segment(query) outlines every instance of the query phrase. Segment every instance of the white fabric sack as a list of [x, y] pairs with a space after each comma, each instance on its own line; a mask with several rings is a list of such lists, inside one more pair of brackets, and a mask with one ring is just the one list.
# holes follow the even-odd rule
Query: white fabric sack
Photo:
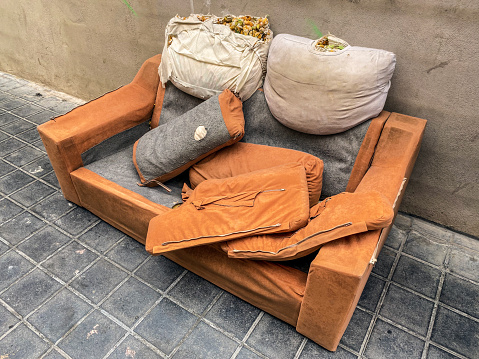
[[165, 44], [159, 69], [160, 80], [164, 86], [169, 79], [179, 89], [198, 98], [207, 99], [220, 93], [227, 88], [238, 96], [243, 101], [249, 98], [262, 84], [265, 71], [268, 51], [271, 41], [263, 41], [253, 37], [235, 33], [228, 26], [213, 23], [217, 17], [212, 17], [204, 21], [200, 21], [195, 14], [185, 19], [177, 17], [170, 20], [166, 27], [165, 36]]
[[274, 117], [284, 125], [298, 131], [312, 134], [325, 135], [342, 132], [378, 115], [384, 107], [396, 61], [393, 53], [387, 51], [353, 46], [347, 46], [342, 50], [335, 52], [321, 52], [315, 48], [315, 40], [284, 34], [280, 34], [273, 39], [269, 53], [264, 91], [267, 102]]

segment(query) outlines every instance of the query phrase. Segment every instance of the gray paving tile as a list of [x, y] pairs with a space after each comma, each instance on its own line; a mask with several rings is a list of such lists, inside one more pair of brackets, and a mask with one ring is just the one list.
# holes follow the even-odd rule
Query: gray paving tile
[[452, 242], [459, 245], [476, 251], [479, 252], [479, 239], [477, 238], [470, 237], [462, 234], [456, 233], [455, 232], [452, 238]]
[[13, 327], [13, 326], [19, 322], [19, 319], [18, 319], [4, 307], [0, 304], [0, 337]]
[[372, 319], [371, 315], [359, 309], [356, 309], [346, 330], [341, 340], [341, 343], [357, 352], [359, 352], [360, 349], [365, 337]]
[[409, 292], [392, 284], [389, 288], [379, 314], [423, 336], [426, 336], [434, 304], [433, 302], [425, 299]]
[[39, 112], [43, 110], [44, 109], [32, 103], [28, 103], [24, 105], [11, 110], [10, 111], [15, 114], [22, 117], [26, 117]]
[[[40, 137], [37, 129], [35, 125], [31, 125], [32, 128], [26, 131], [16, 134], [16, 137], [21, 139], [29, 143], [36, 142], [34, 141], [40, 140]], [[23, 121], [27, 123], [29, 122]], [[11, 124], [7, 125], [10, 126]]]
[[404, 243], [407, 237], [407, 231], [400, 228], [394, 225], [393, 225], [387, 239], [386, 240], [385, 245], [386, 245], [394, 249], [399, 249], [402, 243]]
[[106, 252], [110, 248], [122, 237], [125, 235], [122, 232], [111, 226], [108, 223], [101, 221], [93, 227], [79, 237], [79, 240], [85, 244], [97, 250], [102, 253]]
[[97, 262], [85, 272], [73, 281], [70, 285], [95, 303], [99, 302], [117, 286], [127, 275], [127, 274], [103, 259], [101, 259]]
[[236, 359], [260, 359], [263, 358], [256, 354], [252, 351], [244, 347], [240, 350], [240, 351], [236, 357]]
[[34, 114], [27, 117], [28, 120], [33, 122], [37, 124], [42, 124], [58, 116], [55, 112], [48, 110], [44, 110], [42, 111]]
[[33, 265], [27, 260], [14, 251], [10, 251], [0, 257], [0, 273], [2, 273], [2, 278], [0, 282], [0, 291], [6, 288], [17, 280], [33, 268]]
[[407, 253], [415, 257], [436, 265], [441, 267], [444, 263], [448, 247], [446, 242], [435, 239], [435, 237], [431, 237], [429, 238], [415, 231], [411, 231], [404, 247], [403, 252]]
[[[49, 345], [23, 324], [21, 324], [0, 341], [0, 357], [7, 358], [22, 358], [29, 359], [38, 358], [48, 350]], [[24, 344], [28, 343], [28, 345]]]
[[6, 252], [9, 248], [9, 246], [8, 246], [2, 242], [0, 242], [0, 256]]
[[221, 290], [220, 288], [191, 272], [188, 272], [169, 292], [170, 295], [181, 303], [187, 308], [200, 315], [207, 307]]
[[432, 341], [452, 350], [469, 358], [475, 358], [479, 357], [479, 323], [453, 312], [446, 308], [439, 306], [431, 337]]
[[225, 291], [223, 294], [207, 313], [205, 318], [216, 324], [217, 326], [234, 335], [238, 339], [242, 340], [257, 317], [261, 310], [235, 296]]
[[44, 335], [53, 342], [55, 342], [65, 334], [82, 318], [93, 308], [68, 290], [69, 289], [64, 288], [50, 300], [46, 303], [36, 312], [27, 319], [32, 324]]
[[42, 179], [46, 182], [59, 189], [60, 189], [60, 186], [57, 178], [54, 172], [50, 172], [42, 177]]
[[5, 222], [16, 215], [23, 211], [23, 209], [8, 199], [6, 198], [1, 200], [0, 201], [0, 223]]
[[409, 215], [405, 213], [399, 212], [398, 213], [394, 221], [394, 226], [395, 226], [406, 231], [410, 229], [412, 225], [413, 219], [410, 215]]
[[102, 308], [130, 327], [159, 299], [161, 295], [150, 288], [146, 285], [134, 278], [130, 278], [102, 304]]
[[479, 319], [479, 285], [476, 285], [450, 274], [446, 274], [440, 297], [440, 301], [448, 305], [466, 313]]
[[134, 273], [139, 277], [154, 287], [164, 291], [178, 278], [180, 274], [184, 272], [184, 268], [183, 268], [165, 257], [161, 256], [152, 257]]
[[11, 77], [7, 81], [0, 84], [0, 90], [9, 92], [10, 91], [16, 88], [21, 87], [25, 85], [25, 83], [23, 80], [22, 82], [18, 81], [18, 79]]
[[45, 359], [63, 359], [66, 358], [54, 349], [44, 357], [42, 358]]
[[146, 258], [150, 256], [146, 251], [144, 245], [129, 237], [125, 237], [121, 242], [108, 252], [107, 257], [120, 265], [130, 271], [136, 269]]
[[202, 322], [198, 325], [180, 346], [177, 352], [173, 356], [174, 359], [191, 359], [189, 358], [218, 359], [229, 358], [234, 352], [237, 346], [237, 343], [220, 332]]
[[479, 282], [479, 252], [468, 251], [460, 249], [452, 248], [450, 256], [448, 266], [449, 270], [454, 273], [461, 275], [474, 281]]
[[377, 274], [385, 278], [387, 278], [391, 270], [393, 264], [396, 257], [397, 253], [391, 250], [387, 247], [383, 247], [383, 248], [380, 253], [376, 263], [372, 271]]
[[3, 157], [5, 160], [19, 167], [23, 166], [44, 155], [39, 149], [28, 146], [24, 146], [18, 150], [9, 154]]
[[443, 350], [435, 346], [431, 345], [430, 344], [427, 355], [427, 359], [453, 359], [458, 358], [458, 357]]
[[11, 137], [12, 136], [1, 131], [0, 132], [0, 142], [5, 140]]
[[358, 305], [363, 308], [367, 309], [374, 312], [376, 308], [385, 285], [385, 281], [382, 280], [374, 276], [370, 276], [367, 282], [359, 300]]
[[75, 108], [78, 107], [78, 104], [73, 103], [65, 101], [63, 101], [51, 107], [51, 109], [55, 112], [56, 112], [60, 114], [64, 114], [69, 112]]
[[5, 102], [2, 103], [2, 108], [6, 110], [11, 111], [14, 109], [27, 104], [27, 101], [25, 101], [21, 99], [15, 98], [14, 97], [9, 100]]
[[98, 217], [86, 210], [80, 207], [76, 207], [70, 212], [64, 216], [54, 222], [58, 226], [63, 229], [67, 232], [73, 235], [77, 235], [83, 231], [97, 221], [98, 221]]
[[32, 311], [41, 304], [56, 291], [60, 289], [62, 286], [39, 269], [35, 269], [12, 286], [1, 295], [2, 299], [7, 303], [21, 315], [24, 316]]
[[158, 304], [136, 328], [135, 331], [144, 338], [165, 353], [170, 354], [172, 350], [176, 347], [184, 336], [185, 336], [197, 319], [194, 315], [190, 313], [171, 301], [165, 298]]
[[[6, 102], [12, 100], [14, 97], [9, 94], [10, 93], [0, 92], [0, 103]], [[0, 87], [0, 89], [2, 85], [4, 83], [0, 81]]]
[[35, 176], [37, 177], [41, 177], [48, 173], [50, 173], [53, 169], [53, 168], [48, 157], [48, 156], [45, 155], [41, 157], [26, 165], [22, 167], [22, 169], [30, 174]]
[[17, 116], [8, 112], [2, 111], [0, 113], [0, 126], [3, 130], [3, 127], [8, 125], [9, 124], [17, 121], [21, 118]]
[[441, 272], [437, 269], [431, 267], [413, 259], [403, 256], [401, 256], [392, 279], [395, 282], [403, 285], [406, 287], [414, 290], [429, 297], [434, 298], [436, 294]]
[[24, 212], [7, 222], [0, 226], [0, 236], [6, 240], [13, 245], [17, 244], [25, 238], [41, 228], [46, 224], [41, 220], [27, 212]]
[[50, 221], [54, 221], [63, 215], [68, 211], [76, 207], [76, 205], [68, 201], [59, 193], [57, 193], [35, 205], [30, 209], [35, 213], [44, 218]]
[[73, 358], [92, 359], [96, 359], [101, 358], [109, 352], [118, 341], [127, 332], [100, 312], [96, 311], [91, 314], [64, 339], [57, 345]]
[[15, 170], [15, 167], [7, 163], [2, 160], [0, 160], [0, 177], [5, 175]]
[[303, 336], [296, 332], [294, 327], [270, 315], [265, 313], [251, 334], [246, 343], [263, 354], [272, 358], [282, 359], [283, 358], [293, 358], [297, 351], [303, 339]]
[[70, 238], [53, 227], [47, 226], [36, 233], [17, 247], [21, 251], [37, 262], [42, 261], [66, 243], [71, 240]]
[[45, 153], [46, 153], [46, 150], [44, 145], [42, 141], [43, 140], [39, 140], [32, 143], [32, 145], [37, 149]]
[[2, 142], [0, 148], [0, 156], [2, 157], [7, 155], [25, 146], [26, 146], [26, 144], [14, 138], [10, 138]]
[[49, 108], [51, 108], [61, 103], [62, 101], [62, 100], [56, 97], [52, 96], [44, 96], [40, 98], [39, 98], [37, 102], [39, 104], [44, 107]]
[[28, 101], [33, 101], [37, 100], [35, 95], [39, 93], [37, 88], [33, 88], [35, 87], [28, 85], [25, 85], [9, 90], [9, 93], [22, 98]]
[[13, 121], [3, 126], [2, 127], [2, 131], [3, 131], [11, 135], [14, 135], [19, 134], [25, 132], [30, 129], [34, 129], [35, 125], [29, 122], [22, 119], [17, 119], [19, 120]]
[[383, 321], [378, 319], [374, 328], [367, 346], [365, 352], [366, 357], [370, 359], [399, 358], [407, 359], [416, 358], [421, 358], [424, 345], [424, 341], [407, 333], [402, 330]]
[[77, 242], [72, 242], [43, 263], [42, 266], [66, 282], [75, 276], [78, 272], [82, 270], [98, 257], [98, 256]]
[[34, 181], [34, 178], [23, 172], [19, 170], [10, 173], [0, 179], [0, 192], [5, 194], [9, 194], [21, 188]]
[[26, 207], [30, 207], [31, 206], [55, 192], [55, 190], [49, 186], [39, 181], [35, 181], [30, 184], [9, 197], [20, 203]]
[[436, 239], [440, 239], [448, 241], [453, 237], [454, 232], [440, 226], [424, 220], [417, 218], [413, 219], [412, 229], [418, 232], [431, 239], [435, 238]]
[[160, 355], [155, 352], [137, 339], [132, 336], [128, 336], [115, 350], [108, 358], [111, 359], [135, 359], [133, 358], [142, 359], [155, 359], [160, 358]]
[[299, 357], [299, 359], [353, 359], [357, 358], [357, 356], [345, 350], [340, 347], [334, 352], [330, 352], [313, 342], [308, 340]]

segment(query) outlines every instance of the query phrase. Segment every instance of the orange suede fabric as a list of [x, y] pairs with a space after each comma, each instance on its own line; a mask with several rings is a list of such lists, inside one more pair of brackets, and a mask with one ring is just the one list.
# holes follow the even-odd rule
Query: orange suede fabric
[[152, 179], [146, 179], [142, 173], [136, 161], [136, 151], [139, 141], [136, 141], [133, 148], [133, 162], [138, 173], [142, 184], [149, 187], [154, 187], [158, 186], [158, 182], [165, 182], [170, 179], [175, 177], [180, 174], [199, 161], [217, 151], [223, 148], [231, 145], [241, 140], [244, 135], [244, 119], [242, 107], [242, 103], [230, 90], [226, 89], [218, 97], [223, 118], [224, 121], [230, 135], [230, 140], [215, 148], [205, 153], [200, 155], [195, 159], [168, 173], [164, 174]]
[[222, 244], [222, 248], [230, 258], [241, 258], [271, 260], [292, 260], [312, 253], [325, 243], [340, 238], [353, 234], [383, 228], [391, 224], [394, 214], [391, 203], [378, 192], [352, 193], [343, 193], [330, 197], [310, 209], [311, 220], [307, 226], [291, 234], [276, 234], [268, 235], [262, 234], [228, 241]]
[[304, 226], [307, 222], [309, 217], [309, 203], [305, 172], [303, 166], [298, 162], [228, 178], [203, 181], [192, 193], [183, 205], [150, 221], [145, 249], [152, 254], [158, 254], [189, 247], [208, 244], [260, 233], [277, 233], [293, 231]]
[[146, 239], [149, 221], [155, 217], [170, 210], [169, 208], [150, 201], [145, 198], [110, 181], [87, 169], [82, 167], [71, 173], [71, 177], [81, 200], [79, 204], [118, 229], [144, 244]]
[[[348, 324], [368, 277], [374, 262], [390, 230], [390, 226], [381, 230], [370, 231], [336, 240], [324, 245], [311, 265], [305, 295], [298, 320], [296, 330], [329, 350], [335, 350]], [[391, 203], [395, 203], [394, 209], [396, 214], [417, 156], [425, 129], [426, 121], [408, 116], [392, 113], [387, 121], [377, 144], [371, 165], [354, 192], [380, 191]]]
[[79, 198], [69, 174], [83, 165], [81, 158], [82, 153], [106, 139], [118, 133], [131, 128], [149, 119], [153, 108], [153, 104], [159, 80], [157, 69], [162, 56], [158, 55], [145, 62], [134, 79], [130, 84], [77, 108], [66, 114], [38, 126], [38, 130], [58, 179], [65, 198], [78, 204]]
[[359, 150], [346, 188], [346, 192], [354, 192], [354, 191], [362, 179], [364, 175], [370, 166], [377, 144], [378, 140], [381, 135], [384, 125], [391, 114], [390, 112], [382, 111], [377, 118], [372, 119], [367, 132]]
[[163, 102], [165, 94], [165, 90], [166, 90], [163, 86], [159, 85], [157, 87], [157, 92], [152, 116], [150, 125], [151, 129], [158, 127], [162, 109], [163, 105]]
[[193, 189], [204, 180], [230, 177], [291, 162], [299, 162], [304, 166], [306, 173], [309, 195], [310, 206], [317, 204], [320, 196], [322, 185], [323, 162], [318, 158], [314, 156], [303, 152], [287, 149], [269, 146], [239, 142], [207, 157], [190, 168], [189, 173], [190, 183]]
[[215, 245], [207, 245], [188, 248], [170, 252], [163, 254], [168, 258], [200, 276], [257, 307], [294, 326], [296, 325], [307, 279], [307, 274], [296, 269], [268, 261], [254, 261], [243, 259], [229, 259], [222, 250]]

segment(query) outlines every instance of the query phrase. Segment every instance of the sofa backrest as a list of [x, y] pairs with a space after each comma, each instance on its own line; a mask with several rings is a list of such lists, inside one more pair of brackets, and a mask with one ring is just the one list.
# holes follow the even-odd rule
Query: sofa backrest
[[330, 196], [345, 191], [354, 163], [371, 121], [371, 119], [342, 133], [331, 135], [314, 135], [302, 133], [291, 129], [283, 125], [273, 117], [269, 110], [263, 91], [257, 91], [252, 97], [243, 103], [243, 108], [245, 119], [245, 135], [242, 141], [252, 143], [293, 149], [309, 153], [321, 159], [324, 164], [322, 198]]
[[[243, 108], [245, 119], [245, 135], [242, 141], [246, 142], [293, 149], [309, 153], [321, 159], [324, 163], [322, 198], [330, 196], [345, 191], [357, 154], [368, 129], [371, 119], [342, 133], [331, 135], [312, 135], [299, 132], [286, 127], [273, 117], [266, 102], [263, 90], [258, 90], [253, 96], [243, 103]], [[170, 83], [167, 83], [163, 100], [159, 123], [163, 124], [186, 112], [203, 101], [179, 90]]]

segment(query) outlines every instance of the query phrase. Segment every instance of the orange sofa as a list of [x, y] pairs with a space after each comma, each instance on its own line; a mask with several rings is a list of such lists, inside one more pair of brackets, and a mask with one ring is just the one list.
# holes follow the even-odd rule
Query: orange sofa
[[[135, 239], [144, 244], [150, 220], [181, 201], [181, 184], [188, 178], [183, 175], [167, 184], [173, 189], [172, 195], [159, 188], [138, 187], [131, 171], [131, 145], [147, 130], [150, 118], [154, 126], [166, 112], [162, 102], [170, 95], [160, 86], [157, 71], [162, 56], [158, 55], [145, 62], [131, 83], [71, 111], [38, 127], [42, 139], [66, 199], [80, 205]], [[219, 245], [202, 246], [170, 252], [164, 255], [193, 272], [295, 327], [297, 331], [329, 350], [335, 351], [350, 320], [373, 266], [391, 227], [342, 238], [326, 244], [314, 255], [309, 257], [305, 273], [292, 263], [230, 259]], [[256, 99], [245, 101], [244, 106], [246, 124], [244, 141], [297, 149], [314, 154], [324, 160], [323, 193], [327, 197], [337, 190], [350, 192], [376, 190], [386, 196], [393, 205], [396, 215], [416, 159], [426, 124], [425, 120], [383, 111], [378, 117], [348, 131], [343, 135], [318, 136], [303, 134], [283, 127], [268, 115], [263, 95], [258, 92]], [[320, 146], [327, 146], [321, 153]], [[258, 110], [263, 106], [261, 115]]]

